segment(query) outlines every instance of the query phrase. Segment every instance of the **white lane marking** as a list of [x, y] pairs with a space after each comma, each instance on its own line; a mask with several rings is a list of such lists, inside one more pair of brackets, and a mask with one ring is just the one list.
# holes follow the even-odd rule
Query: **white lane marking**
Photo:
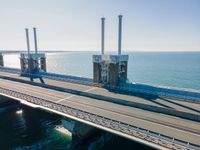
[[93, 90], [97, 88], [98, 87], [93, 87], [89, 89], [84, 91], [84, 92], [88, 92]]
[[[75, 96], [78, 96], [76, 95], [71, 95], [67, 97], [59, 100], [55, 102], [57, 102], [58, 103], [64, 100], [70, 99], [71, 98]], [[97, 88], [98, 87], [93, 87], [84, 91], [82, 92], [88, 92], [93, 90]]]
[[71, 95], [67, 97], [59, 100], [55, 102], [57, 102], [58, 103], [64, 100], [66, 100], [75, 96], [77, 95]]

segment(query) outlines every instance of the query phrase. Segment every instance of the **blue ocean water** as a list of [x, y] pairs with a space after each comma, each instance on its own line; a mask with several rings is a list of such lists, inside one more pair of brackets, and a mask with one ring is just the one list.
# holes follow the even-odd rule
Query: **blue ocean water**
[[[128, 52], [129, 56], [128, 67], [128, 78], [130, 82], [137, 82], [149, 84], [160, 85], [174, 87], [183, 88], [200, 89], [200, 52]], [[92, 54], [99, 54], [96, 52], [67, 52], [63, 53], [47, 53], [47, 72], [53, 72], [57, 73], [70, 75], [87, 77], [92, 78], [93, 71], [92, 60]], [[19, 60], [19, 55], [9, 55], [5, 56], [5, 66], [15, 67], [20, 67]]]

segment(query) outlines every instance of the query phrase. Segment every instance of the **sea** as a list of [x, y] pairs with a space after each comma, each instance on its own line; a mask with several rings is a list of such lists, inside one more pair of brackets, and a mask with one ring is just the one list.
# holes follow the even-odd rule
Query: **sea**
[[[97, 132], [93, 136], [81, 141], [75, 138], [72, 138], [59, 132], [54, 128], [58, 125], [61, 125], [61, 116], [34, 109], [16, 103], [8, 106], [0, 105], [0, 150], [153, 150], [153, 149], [144, 145], [104, 131], [97, 129]], [[129, 55], [128, 68], [128, 78], [129, 82], [142, 83], [152, 85], [160, 85], [168, 87], [182, 88], [200, 90], [200, 52], [142, 52], [134, 51], [123, 53]], [[93, 74], [92, 57], [93, 54], [98, 54], [98, 52], [55, 52], [55, 53], [46, 53], [47, 61], [47, 71], [50, 72], [62, 74], [92, 78]], [[5, 66], [9, 67], [18, 68], [20, 67], [19, 58], [19, 54], [9, 54], [4, 56], [5, 62]], [[23, 114], [17, 114], [16, 112], [19, 107], [23, 109]], [[111, 51], [109, 54], [113, 54]]]

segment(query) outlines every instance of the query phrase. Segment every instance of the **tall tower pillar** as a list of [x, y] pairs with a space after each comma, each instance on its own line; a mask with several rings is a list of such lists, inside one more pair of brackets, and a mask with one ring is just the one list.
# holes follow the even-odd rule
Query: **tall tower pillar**
[[4, 66], [4, 62], [3, 55], [4, 54], [0, 53], [0, 66]]
[[[34, 40], [35, 52], [30, 52], [29, 35], [28, 29], [25, 29], [26, 34], [27, 52], [24, 52], [20, 54], [21, 73], [22, 76], [25, 76], [30, 77], [30, 78], [32, 82], [34, 78], [38, 78], [39, 73], [42, 72], [46, 72], [46, 58], [44, 53], [38, 53], [37, 36], [36, 32], [36, 28], [33, 28], [34, 38]], [[44, 82], [41, 77], [40, 78], [41, 82]]]
[[104, 52], [104, 24], [105, 18], [101, 18], [101, 55], [93, 55], [93, 82], [96, 83], [100, 83], [104, 85], [113, 86], [119, 86], [121, 82], [126, 82], [127, 78], [127, 69], [128, 59], [128, 55], [122, 55], [121, 53], [122, 29], [122, 15], [120, 15], [118, 16], [119, 20], [118, 37], [118, 55], [105, 55]]

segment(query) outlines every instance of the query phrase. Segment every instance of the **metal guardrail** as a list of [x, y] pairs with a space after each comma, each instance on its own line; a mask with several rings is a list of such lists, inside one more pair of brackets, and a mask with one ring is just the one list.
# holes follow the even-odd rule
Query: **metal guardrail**
[[[67, 75], [63, 75], [54, 73], [44, 72], [37, 72], [39, 73], [31, 74], [27, 73], [23, 73], [23, 75], [27, 76], [42, 77], [55, 80], [70, 82], [82, 84], [87, 85], [93, 85], [93, 80], [89, 78], [81, 77]], [[1, 67], [0, 65], [0, 70], [5, 72], [14, 73], [21, 74], [21, 70], [20, 69], [5, 67]]]
[[42, 72], [37, 75], [39, 76], [51, 79], [62, 81], [73, 82], [82, 84], [87, 85], [91, 85], [93, 84], [93, 80], [89, 78], [81, 77], [71, 76], [67, 75], [63, 75], [52, 73]]
[[118, 88], [122, 89], [126, 91], [134, 92], [139, 93], [144, 93], [152, 95], [167, 97], [177, 99], [186, 101], [191, 102], [193, 102], [200, 103], [200, 90], [193, 89], [179, 88], [171, 87], [156, 85], [151, 85], [139, 83], [130, 83], [126, 82], [128, 83], [121, 83], [121, 84]]
[[0, 66], [0, 70], [3, 71], [11, 73], [20, 73], [22, 71], [19, 69], [14, 68], [4, 67]]
[[186, 150], [187, 149], [192, 149], [197, 150], [195, 149], [200, 149], [200, 146], [196, 145], [183, 141], [181, 141], [172, 137], [167, 137], [167, 136], [144, 129], [140, 128], [121, 122], [107, 118], [77, 109], [50, 101], [30, 95], [18, 92], [4, 88], [0, 87], [0, 93], [20, 99], [24, 100], [33, 104], [34, 104], [48, 108], [70, 115], [79, 119], [93, 123], [109, 129], [117, 131], [127, 135], [133, 136], [140, 139], [156, 144], [169, 149], [173, 149], [175, 150], [182, 149]]

